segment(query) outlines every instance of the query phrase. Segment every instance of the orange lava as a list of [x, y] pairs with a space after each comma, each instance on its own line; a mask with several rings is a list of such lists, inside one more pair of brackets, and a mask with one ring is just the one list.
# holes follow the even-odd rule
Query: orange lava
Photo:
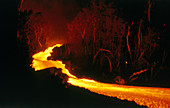
[[60, 68], [62, 69], [62, 73], [67, 75], [69, 77], [67, 82], [71, 84], [72, 85], [87, 89], [91, 91], [92, 92], [107, 96], [114, 97], [116, 97], [122, 100], [134, 101], [135, 102], [139, 105], [148, 106], [146, 107], [155, 108], [166, 108], [170, 107], [169, 102], [170, 104], [170, 89], [168, 88], [149, 87], [130, 86], [125, 85], [111, 84], [107, 83], [103, 83], [90, 79], [83, 78], [81, 79], [71, 74], [62, 62], [62, 61], [57, 60], [55, 61], [51, 60], [47, 60], [47, 56], [48, 58], [51, 54], [53, 48], [62, 46], [62, 44], [57, 44], [52, 47], [47, 48], [43, 53], [43, 51], [35, 54], [33, 55], [32, 67], [35, 68], [35, 71], [42, 70], [44, 69], [53, 67]]

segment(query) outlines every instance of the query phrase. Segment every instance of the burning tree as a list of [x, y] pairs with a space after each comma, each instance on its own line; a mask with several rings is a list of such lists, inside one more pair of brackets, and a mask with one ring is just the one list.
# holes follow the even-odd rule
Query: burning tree
[[17, 38], [22, 41], [22, 42], [27, 44], [29, 49], [30, 55], [34, 54], [36, 52], [43, 50], [47, 47], [47, 43], [48, 39], [47, 37], [48, 35], [48, 31], [49, 31], [43, 17], [41, 13], [40, 12], [36, 13], [32, 13], [34, 12], [32, 10], [28, 11], [26, 10], [24, 11], [19, 11], [17, 33]]

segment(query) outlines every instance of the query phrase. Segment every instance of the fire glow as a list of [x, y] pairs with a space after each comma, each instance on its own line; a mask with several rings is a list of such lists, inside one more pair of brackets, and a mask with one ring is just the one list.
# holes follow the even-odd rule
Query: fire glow
[[70, 73], [68, 69], [66, 69], [65, 64], [61, 63], [63, 62], [58, 60], [55, 61], [51, 60], [47, 60], [47, 57], [51, 56], [51, 55], [53, 48], [62, 46], [62, 44], [56, 44], [55, 46], [49, 47], [43, 52], [44, 51], [35, 54], [31, 57], [33, 57], [32, 65], [31, 65], [35, 70], [36, 71], [45, 69], [53, 67], [60, 68], [62, 69], [62, 73], [68, 76], [68, 78], [67, 82], [72, 85], [87, 89], [91, 91], [92, 92], [103, 95], [111, 97], [117, 97], [118, 99], [132, 101], [136, 102], [138, 105], [145, 106], [152, 108], [163, 108], [161, 107], [166, 108], [170, 107], [169, 102], [170, 104], [170, 89], [168, 88], [149, 87], [130, 86], [124, 85], [112, 84], [99, 82], [91, 79], [82, 78], [78, 78]]

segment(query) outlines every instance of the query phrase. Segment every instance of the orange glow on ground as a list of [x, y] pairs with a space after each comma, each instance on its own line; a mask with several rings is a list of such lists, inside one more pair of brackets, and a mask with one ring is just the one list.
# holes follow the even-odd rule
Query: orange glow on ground
[[62, 69], [62, 73], [67, 75], [69, 77], [67, 82], [72, 85], [87, 89], [91, 91], [92, 92], [103, 95], [112, 97], [116, 97], [122, 100], [134, 101], [135, 102], [139, 105], [148, 106], [146, 107], [155, 108], [166, 108], [170, 107], [169, 102], [170, 104], [170, 89], [168, 88], [149, 87], [130, 86], [124, 85], [112, 84], [99, 82], [91, 79], [81, 78], [81, 79], [71, 74], [62, 62], [63, 61], [56, 60], [58, 61], [48, 60], [47, 61], [47, 56], [48, 58], [51, 54], [53, 48], [62, 46], [62, 44], [57, 44], [53, 46], [48, 48], [43, 52], [44, 51], [35, 54], [31, 57], [33, 57], [32, 65], [31, 66], [36, 70], [34, 71], [42, 70], [44, 69], [53, 67], [60, 68]]

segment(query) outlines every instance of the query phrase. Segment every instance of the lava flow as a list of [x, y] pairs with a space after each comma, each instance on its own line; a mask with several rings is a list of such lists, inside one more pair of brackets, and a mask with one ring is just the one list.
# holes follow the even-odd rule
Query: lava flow
[[82, 79], [78, 78], [70, 73], [65, 67], [65, 64], [61, 63], [63, 62], [58, 60], [55, 61], [51, 60], [47, 60], [47, 56], [48, 58], [51, 54], [53, 48], [62, 46], [62, 44], [57, 44], [52, 47], [47, 48], [44, 52], [40, 52], [33, 55], [32, 67], [35, 68], [35, 71], [42, 70], [44, 69], [53, 67], [60, 68], [62, 69], [62, 73], [67, 75], [68, 76], [68, 80], [67, 82], [72, 85], [87, 89], [91, 91], [92, 92], [107, 96], [113, 97], [117, 97], [118, 99], [132, 101], [136, 102], [138, 105], [145, 106], [152, 108], [166, 108], [170, 107], [169, 102], [170, 104], [170, 89], [168, 88], [149, 87], [130, 86], [124, 85], [112, 84], [106, 83], [102, 83], [91, 79], [87, 79], [83, 78]]

